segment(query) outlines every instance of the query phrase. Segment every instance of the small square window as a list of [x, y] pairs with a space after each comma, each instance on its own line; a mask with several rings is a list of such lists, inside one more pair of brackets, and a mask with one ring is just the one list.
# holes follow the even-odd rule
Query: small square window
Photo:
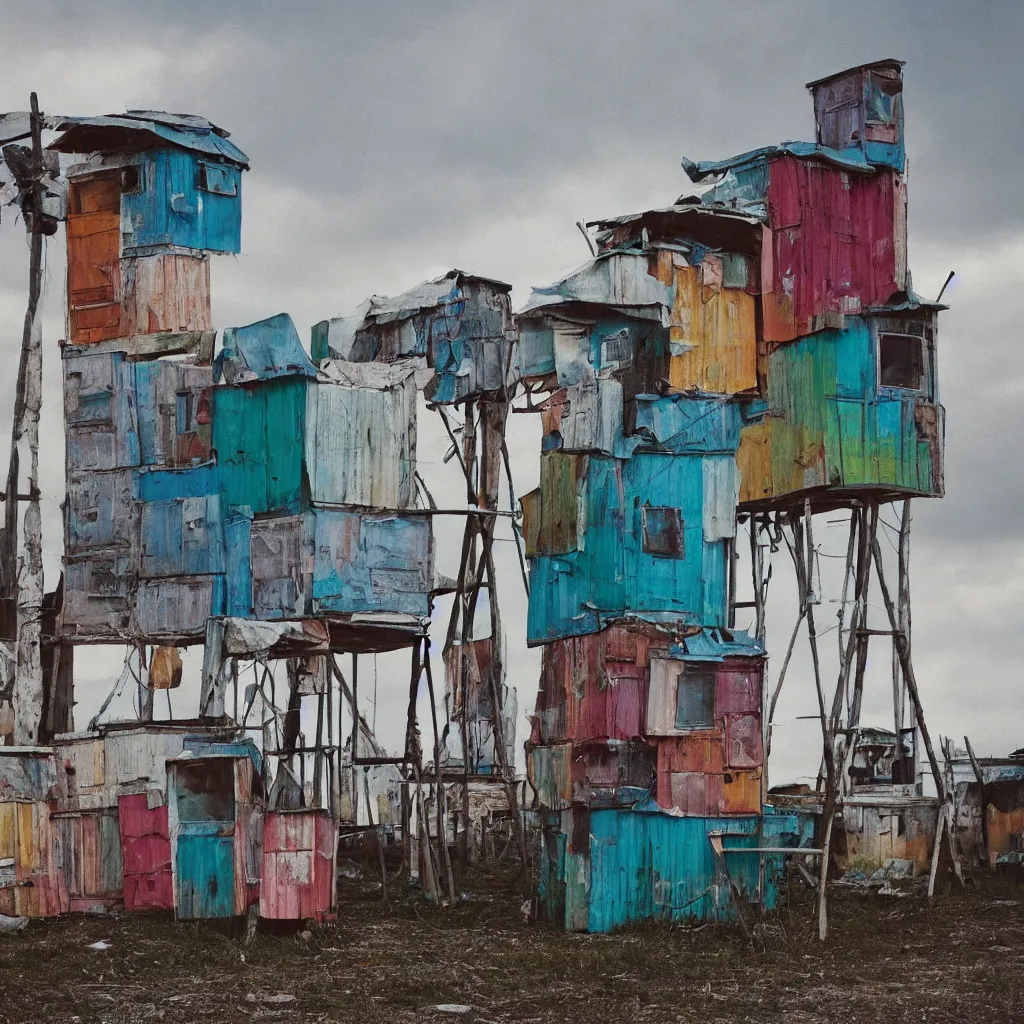
[[922, 338], [901, 334], [879, 334], [879, 369], [881, 386], [917, 390], [921, 389], [923, 370]]
[[642, 511], [642, 546], [645, 553], [675, 558], [685, 558], [684, 535], [684, 522], [680, 509], [665, 507], [643, 506]]
[[238, 193], [235, 180], [232, 170], [225, 165], [211, 164], [200, 162], [198, 169], [198, 178], [197, 185], [200, 190], [215, 194], [233, 197]]
[[130, 165], [121, 169], [121, 192], [127, 194], [135, 194], [142, 191], [142, 179], [139, 165]]
[[601, 360], [602, 368], [613, 368], [627, 366], [632, 362], [633, 349], [632, 342], [629, 332], [625, 327], [604, 338], [601, 347]]
[[714, 726], [715, 682], [715, 669], [688, 665], [679, 672], [677, 679], [676, 719], [675, 724], [677, 729], [693, 729], [710, 728]]

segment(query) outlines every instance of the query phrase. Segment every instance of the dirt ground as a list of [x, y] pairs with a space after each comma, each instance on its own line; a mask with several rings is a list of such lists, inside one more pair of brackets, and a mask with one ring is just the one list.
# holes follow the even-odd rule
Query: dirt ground
[[[344, 882], [337, 924], [301, 934], [258, 934], [250, 944], [211, 924], [175, 923], [170, 915], [78, 917], [32, 922], [24, 933], [0, 936], [0, 1021], [210, 1022], [229, 1021], [471, 1021], [475, 1022], [622, 1021], [745, 1021], [944, 1022], [1024, 1020], [1024, 888], [985, 877], [929, 902], [917, 886], [905, 897], [839, 889], [830, 897], [832, 932], [824, 946], [817, 941], [810, 892], [794, 881], [786, 907], [757, 929], [752, 941], [736, 928], [644, 926], [605, 936], [565, 934], [523, 918], [521, 896], [514, 879], [478, 874], [465, 880], [466, 897], [453, 907], [434, 908], [412, 893], [383, 902], [370, 887]], [[460, 1014], [437, 1008], [446, 1003], [471, 1007]], [[100, 939], [111, 944], [104, 952], [87, 948]]]

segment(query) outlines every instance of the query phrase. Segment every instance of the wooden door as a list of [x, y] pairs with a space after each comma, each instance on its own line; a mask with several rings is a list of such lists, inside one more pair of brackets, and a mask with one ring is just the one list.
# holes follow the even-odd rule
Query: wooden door
[[67, 225], [68, 260], [68, 290], [71, 342], [78, 345], [120, 337], [120, 306], [117, 282], [120, 236], [120, 171], [70, 183], [69, 191], [69, 209]]

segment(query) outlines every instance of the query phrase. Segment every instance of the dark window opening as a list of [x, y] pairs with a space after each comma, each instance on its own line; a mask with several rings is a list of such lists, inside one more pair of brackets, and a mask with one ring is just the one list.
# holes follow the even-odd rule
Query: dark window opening
[[226, 822], [234, 820], [235, 814], [234, 783], [234, 764], [231, 758], [210, 758], [196, 761], [190, 764], [179, 763], [177, 771], [177, 804], [179, 821], [186, 822], [219, 821]]
[[122, 168], [121, 173], [121, 189], [122, 193], [138, 193], [142, 191], [142, 186], [140, 168], [134, 165]]
[[195, 427], [193, 416], [193, 392], [186, 391], [177, 393], [176, 398], [176, 433], [180, 435], [193, 431]]
[[880, 334], [879, 339], [880, 386], [920, 390], [922, 385], [923, 367], [922, 339], [902, 334]]
[[641, 509], [642, 517], [642, 543], [643, 551], [650, 554], [676, 558], [685, 558], [684, 533], [684, 521], [681, 512], [678, 508], [645, 506]]
[[691, 729], [710, 728], [714, 726], [715, 684], [715, 672], [713, 668], [699, 667], [687, 664], [677, 675], [676, 729]]

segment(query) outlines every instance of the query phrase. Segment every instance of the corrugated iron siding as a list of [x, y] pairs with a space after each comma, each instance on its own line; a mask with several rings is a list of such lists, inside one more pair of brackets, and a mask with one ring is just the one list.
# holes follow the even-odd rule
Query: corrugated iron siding
[[150, 809], [146, 794], [132, 794], [118, 797], [119, 826], [123, 866], [123, 897], [126, 910], [173, 909], [173, 886], [171, 870], [171, 851], [168, 824], [168, 812], [166, 803]]
[[265, 815], [263, 837], [263, 867], [260, 894], [260, 916], [268, 919], [289, 920], [318, 919], [333, 908], [335, 888], [335, 863], [337, 828], [333, 818], [324, 810], [304, 810], [291, 812], [269, 812]]
[[926, 495], [942, 494], [943, 408], [927, 400], [935, 391], [930, 349], [926, 344], [925, 385], [921, 392], [877, 386], [877, 347], [870, 323], [862, 318], [848, 318], [845, 330], [826, 330], [775, 349], [768, 357], [768, 403], [767, 420], [744, 427], [737, 462], [741, 473], [740, 503], [791, 494], [813, 487], [853, 488], [888, 488]]
[[382, 508], [406, 508], [412, 506], [416, 495], [414, 478], [415, 468], [416, 392], [413, 378], [408, 376], [403, 383], [393, 388], [348, 387], [327, 383], [310, 384], [307, 394], [305, 456], [313, 503], [355, 505]]
[[[602, 620], [629, 611], [641, 617], [668, 618], [711, 625], [726, 621], [726, 543], [721, 539], [704, 540], [705, 481], [702, 458], [639, 453], [624, 461], [591, 455], [586, 476], [586, 544], [583, 550], [559, 555], [538, 555], [531, 559], [531, 595], [528, 618], [528, 641], [534, 643], [597, 631]], [[643, 550], [643, 509], [647, 506], [679, 509], [682, 521], [683, 557], [666, 557]], [[558, 510], [564, 520], [572, 518], [571, 508]]]
[[[728, 882], [722, 879], [707, 833], [714, 830], [730, 831], [729, 846], [758, 846], [759, 817], [755, 816], [730, 818], [689, 817], [611, 809], [593, 811], [589, 816], [590, 849], [586, 875], [586, 931], [603, 932], [645, 919], [672, 921], [696, 920], [729, 921], [736, 916]], [[771, 909], [777, 901], [776, 865], [769, 865], [764, 892], [760, 892], [759, 856], [730, 855], [729, 874], [741, 893]]]
[[768, 342], [790, 341], [826, 327], [825, 314], [857, 314], [865, 307], [882, 305], [906, 287], [905, 245], [896, 245], [896, 238], [906, 239], [906, 194], [897, 172], [881, 167], [873, 174], [857, 174], [816, 162], [783, 155], [770, 162], [768, 193], [769, 228], [765, 232], [762, 249], [763, 337]]
[[49, 804], [44, 801], [0, 802], [0, 862], [9, 862], [0, 871], [0, 912], [8, 916], [43, 917], [56, 915], [69, 911], [69, 899], [62, 869], [62, 858], [59, 830], [51, 821]]
[[433, 570], [433, 551], [431, 527], [428, 518], [399, 515], [369, 515], [339, 510], [318, 509], [315, 513], [315, 551], [313, 567], [313, 612], [389, 612], [421, 616], [429, 615], [429, 595]]
[[660, 281], [673, 288], [673, 303], [670, 315], [669, 337], [671, 353], [669, 364], [669, 384], [674, 391], [698, 390], [711, 393], [732, 394], [756, 388], [757, 337], [756, 332], [755, 298], [740, 287], [724, 287], [721, 274], [709, 272], [711, 267], [721, 271], [721, 260], [713, 256], [696, 266], [691, 266], [681, 254], [661, 250], [657, 254], [654, 272]]
[[213, 388], [213, 441], [219, 468], [223, 510], [248, 509], [251, 514], [295, 514], [301, 510], [303, 498], [303, 462], [307, 380], [303, 377], [285, 377], [243, 386], [226, 386]]

